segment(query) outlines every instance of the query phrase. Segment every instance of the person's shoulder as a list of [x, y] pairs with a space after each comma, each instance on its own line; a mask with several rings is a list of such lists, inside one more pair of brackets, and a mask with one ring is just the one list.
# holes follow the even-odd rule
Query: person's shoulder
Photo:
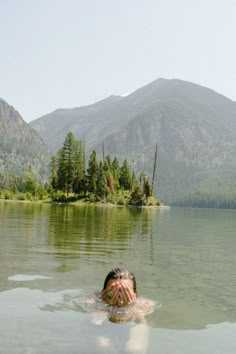
[[138, 311], [144, 314], [145, 315], [149, 314], [153, 312], [157, 304], [156, 302], [150, 299], [142, 298], [137, 298], [135, 305], [137, 311]]
[[82, 309], [86, 312], [90, 312], [104, 310], [107, 305], [104, 303], [101, 297], [101, 292], [96, 292], [91, 294], [90, 294], [74, 299], [73, 303], [78, 307]]

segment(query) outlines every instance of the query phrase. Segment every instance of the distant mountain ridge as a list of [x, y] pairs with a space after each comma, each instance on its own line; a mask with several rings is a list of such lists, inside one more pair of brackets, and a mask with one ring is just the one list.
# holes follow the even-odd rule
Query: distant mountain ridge
[[72, 131], [78, 139], [84, 140], [88, 151], [94, 148], [101, 153], [101, 144], [104, 143], [106, 154], [116, 155], [121, 158], [128, 157], [133, 169], [140, 171], [145, 170], [152, 174], [153, 161], [155, 144], [159, 142], [157, 180], [155, 187], [158, 197], [168, 204], [187, 205], [191, 204], [192, 199], [203, 198], [208, 195], [217, 199], [217, 193], [221, 192], [226, 196], [235, 188], [236, 166], [236, 103], [208, 88], [188, 82], [176, 79], [158, 79], [153, 82], [124, 97], [118, 96], [111, 96], [106, 99], [92, 105], [71, 109], [63, 109], [57, 110], [32, 122], [31, 125], [42, 137], [52, 151], [57, 151], [62, 145], [67, 132]]
[[30, 125], [25, 122], [17, 111], [4, 100], [0, 98], [0, 172], [7, 172], [14, 173], [17, 175], [21, 175], [25, 171], [31, 168], [34, 173], [44, 178], [48, 173], [46, 164], [49, 162], [49, 155], [47, 147], [43, 140]]

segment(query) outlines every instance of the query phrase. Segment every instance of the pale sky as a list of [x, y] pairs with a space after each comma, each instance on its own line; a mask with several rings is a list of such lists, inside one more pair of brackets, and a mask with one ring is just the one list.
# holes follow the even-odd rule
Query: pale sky
[[16, 109], [27, 123], [58, 108], [71, 108], [93, 103], [112, 94], [124, 95], [161, 77], [169, 79], [176, 78], [193, 82], [211, 88], [236, 101], [236, 0], [27, 0], [0, 0], [0, 96]]

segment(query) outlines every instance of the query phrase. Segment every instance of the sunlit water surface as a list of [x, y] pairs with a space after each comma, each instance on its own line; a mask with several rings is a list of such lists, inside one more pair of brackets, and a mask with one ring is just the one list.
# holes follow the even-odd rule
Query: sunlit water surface
[[173, 208], [167, 209], [147, 209], [96, 207], [79, 207], [59, 205], [18, 203], [0, 201], [0, 353], [125, 353], [131, 350], [127, 345], [131, 324], [114, 324], [106, 320], [101, 324], [92, 322], [89, 315], [73, 302], [74, 298], [79, 299], [96, 291], [101, 290], [105, 276], [114, 266], [123, 266], [133, 271], [136, 276], [139, 296], [155, 300], [157, 304], [154, 313], [147, 316], [146, 339], [146, 353], [212, 353], [217, 354], [236, 353], [235, 329], [236, 325], [236, 211], [188, 209]]

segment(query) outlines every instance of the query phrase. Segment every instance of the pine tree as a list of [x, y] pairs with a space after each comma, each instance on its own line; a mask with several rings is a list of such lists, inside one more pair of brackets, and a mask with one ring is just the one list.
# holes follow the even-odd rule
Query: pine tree
[[75, 144], [75, 158], [74, 171], [73, 190], [76, 193], [85, 193], [85, 166], [84, 151], [84, 147], [82, 141], [76, 139]]
[[58, 175], [58, 184], [59, 188], [68, 194], [72, 190], [73, 180], [74, 182], [75, 160], [75, 140], [74, 136], [72, 132], [69, 132], [66, 137], [65, 140], [63, 147], [60, 151], [59, 154]]
[[107, 183], [108, 188], [110, 192], [113, 192], [115, 187], [114, 184], [114, 179], [112, 169], [112, 161], [110, 155], [107, 155], [105, 159], [103, 164], [103, 168], [104, 170]]
[[149, 181], [149, 177], [145, 175], [143, 175], [143, 193], [146, 199], [151, 196], [152, 196], [152, 189], [151, 185]]
[[65, 179], [66, 171], [64, 155], [64, 149], [62, 148], [58, 151], [57, 156], [58, 165], [57, 176], [57, 189], [61, 191], [66, 191], [66, 183]]
[[36, 178], [31, 169], [26, 173], [26, 176], [24, 182], [25, 192], [31, 193], [31, 194], [35, 196], [36, 195], [37, 187], [37, 182]]
[[88, 192], [93, 193], [96, 195], [97, 184], [98, 174], [98, 164], [97, 159], [96, 152], [94, 149], [91, 154], [88, 162], [87, 177], [87, 188]]
[[115, 157], [112, 162], [111, 166], [111, 170], [114, 181], [114, 187], [116, 190], [120, 188], [120, 182], [119, 184], [120, 174], [120, 168], [119, 163], [117, 158]]
[[114, 179], [112, 174], [108, 174], [110, 175], [107, 177], [107, 185], [110, 192], [113, 192], [115, 190], [115, 186]]
[[143, 205], [143, 194], [141, 190], [140, 184], [139, 184], [136, 179], [134, 186], [133, 185], [133, 190], [130, 196], [130, 201], [128, 202], [132, 205], [140, 206]]
[[127, 160], [125, 159], [121, 167], [120, 172], [120, 176], [119, 180], [121, 188], [123, 188], [125, 190], [130, 190], [132, 185], [130, 170], [128, 164]]
[[49, 179], [52, 190], [56, 191], [58, 188], [58, 161], [56, 156], [54, 154], [51, 158], [50, 169], [51, 167], [51, 174]]
[[97, 186], [96, 191], [96, 195], [101, 198], [104, 199], [106, 197], [107, 191], [107, 182], [103, 166], [103, 164], [100, 160], [98, 171]]
[[110, 171], [112, 166], [112, 161], [110, 155], [106, 155], [105, 161], [107, 162], [108, 168]]

